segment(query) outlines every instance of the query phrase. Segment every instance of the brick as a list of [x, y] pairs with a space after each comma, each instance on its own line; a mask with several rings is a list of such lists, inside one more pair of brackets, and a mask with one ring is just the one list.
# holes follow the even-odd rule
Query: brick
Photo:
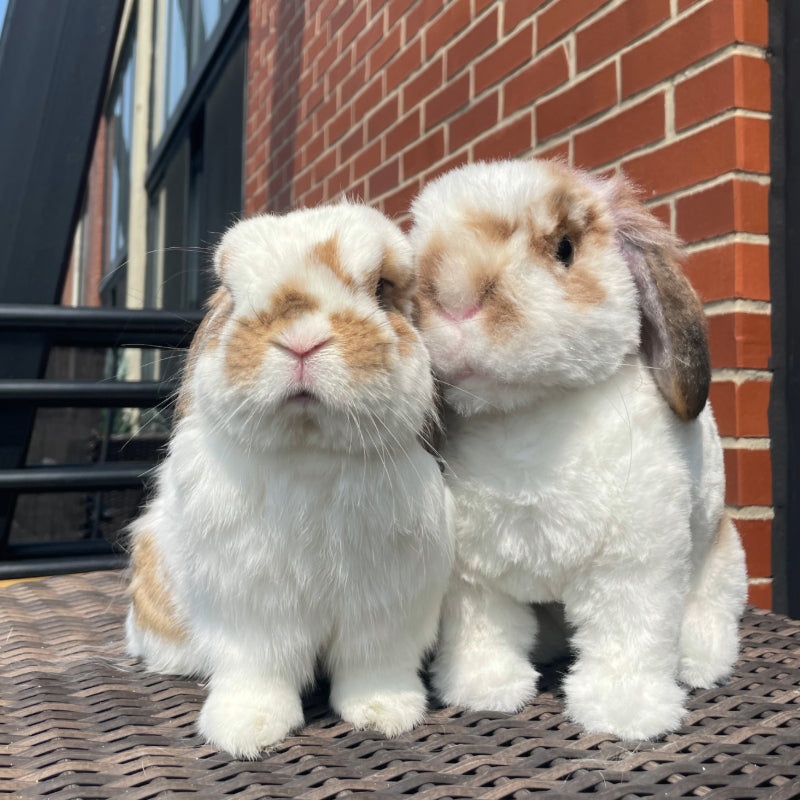
[[444, 72], [444, 56], [439, 56], [406, 85], [402, 90], [403, 108], [407, 110], [421, 103], [443, 84]]
[[541, 50], [586, 19], [599, 8], [606, 4], [609, 0], [558, 0], [540, 13], [537, 18], [537, 47]]
[[742, 312], [735, 312], [726, 314], [712, 315], [708, 320], [709, 343], [711, 352], [711, 363], [713, 368], [739, 368], [768, 369], [771, 350], [770, 314], [761, 314]]
[[406, 179], [418, 175], [444, 157], [445, 152], [444, 129], [440, 128], [421, 140], [402, 155], [403, 174]]
[[364, 134], [362, 125], [358, 125], [340, 142], [338, 147], [340, 163], [344, 163], [353, 157], [362, 147], [364, 143]]
[[524, 106], [531, 104], [540, 97], [554, 89], [569, 79], [569, 67], [565, 48], [557, 48], [539, 57], [504, 84], [504, 111], [506, 115], [510, 114]]
[[450, 82], [442, 89], [428, 99], [424, 104], [425, 118], [425, 129], [428, 130], [458, 110], [469, 102], [470, 96], [469, 74], [463, 74], [462, 76]]
[[521, 22], [526, 19], [532, 18], [534, 14], [548, 0], [506, 0], [502, 5], [504, 10], [503, 23], [503, 28], [504, 34], [508, 33], [516, 27]]
[[481, 100], [473, 103], [464, 111], [452, 120], [449, 124], [449, 147], [451, 151], [456, 151], [466, 144], [497, 124], [499, 116], [499, 92], [494, 92]]
[[570, 163], [570, 141], [565, 141], [544, 149], [536, 149], [535, 152], [536, 157], [545, 160], [558, 160], [566, 163]]
[[[344, 79], [339, 88], [339, 95], [342, 105], [344, 105], [351, 101], [364, 87], [366, 83], [366, 64], [362, 62], [354, 67], [346, 79]], [[383, 90], [381, 77], [375, 77], [371, 83], [368, 91], [374, 91], [379, 97]], [[357, 105], [356, 113], [358, 114], [359, 109]]]
[[384, 22], [382, 17], [377, 17], [372, 21], [362, 33], [357, 36], [355, 43], [355, 53], [354, 57], [356, 62], [361, 60], [368, 52], [374, 48], [381, 39], [383, 32]]
[[332, 173], [336, 166], [336, 156], [335, 151], [329, 150], [312, 164], [312, 172], [314, 183], [320, 183], [326, 177]]
[[771, 387], [771, 381], [752, 380], [737, 385], [734, 381], [723, 381], [711, 383], [710, 398], [721, 435], [741, 438], [752, 437], [764, 438], [769, 437], [768, 411]]
[[740, 519], [734, 521], [744, 546], [746, 557], [747, 573], [750, 578], [767, 578], [772, 576], [771, 553], [771, 520], [752, 520]]
[[436, 165], [423, 176], [423, 183], [431, 182], [444, 173], [469, 163], [469, 155], [467, 149]]
[[725, 449], [724, 454], [726, 481], [726, 503], [735, 506], [769, 506], [772, 502], [772, 473], [770, 451], [766, 449]]
[[[399, 101], [396, 95], [386, 101], [376, 109], [367, 118], [367, 139], [371, 140], [375, 138], [384, 130], [394, 123], [399, 118]], [[356, 109], [356, 116], [358, 119], [358, 112]]]
[[531, 59], [533, 51], [533, 28], [532, 24], [523, 28], [508, 39], [504, 40], [500, 45], [476, 63], [474, 68], [475, 84], [475, 93], [478, 94], [519, 68]]
[[456, 0], [444, 5], [444, 10], [430, 25], [425, 32], [425, 47], [426, 57], [430, 58], [435, 52], [443, 48], [445, 44], [453, 39], [456, 35], [470, 24], [471, 18], [470, 0]]
[[386, 68], [386, 83], [387, 93], [399, 87], [422, 64], [422, 54], [421, 37], [417, 36], [413, 41], [403, 46]]
[[653, 143], [663, 138], [666, 130], [665, 109], [665, 95], [660, 93], [637, 104], [590, 128], [582, 130], [574, 136], [574, 157], [576, 166], [592, 168], [606, 164], [647, 144]]
[[531, 116], [527, 114], [522, 117], [493, 132], [475, 144], [473, 149], [475, 160], [487, 160], [508, 158], [517, 156], [530, 149], [532, 142], [532, 123]]
[[421, 189], [419, 180], [412, 180], [397, 190], [387, 195], [383, 200], [382, 207], [382, 211], [390, 217], [397, 221], [408, 216], [408, 212], [413, 199]]
[[335, 34], [344, 25], [355, 9], [355, 4], [354, 0], [341, 0], [331, 12], [328, 18], [328, 26], [330, 33]]
[[362, 4], [356, 10], [347, 23], [340, 29], [340, 43], [342, 50], [348, 48], [355, 40], [359, 33], [365, 29], [367, 25], [367, 14], [366, 5]]
[[368, 76], [371, 76], [387, 63], [399, 51], [401, 42], [401, 26], [396, 26], [393, 30], [389, 32], [369, 54], [368, 59]]
[[623, 169], [636, 183], [655, 196], [691, 186], [734, 170], [738, 170], [768, 174], [769, 170], [769, 120], [735, 117], [723, 121], [640, 156], [636, 156], [623, 162]]
[[616, 65], [610, 64], [590, 76], [579, 82], [570, 86], [555, 96], [536, 105], [536, 121], [537, 139], [541, 141], [565, 131], [570, 127], [591, 117], [613, 106], [617, 100]]
[[396, 158], [377, 169], [368, 179], [368, 189], [369, 197], [373, 199], [397, 187], [399, 179], [399, 159]]
[[401, 19], [416, 1], [417, 0], [389, 0], [388, 5], [388, 24], [391, 28], [397, 21]]
[[474, 59], [497, 41], [497, 9], [493, 9], [486, 17], [473, 24], [467, 32], [449, 47], [446, 54], [447, 58], [447, 75], [449, 79], [462, 69], [470, 65]]
[[404, 117], [392, 128], [386, 133], [386, 148], [389, 155], [404, 149], [418, 138], [421, 132], [421, 110], [417, 107]]
[[[725, 46], [738, 41], [759, 44], [760, 35], [758, 26], [750, 23], [751, 15], [739, 13], [738, 6], [745, 5], [736, 0], [714, 0], [679, 20], [675, 24], [623, 54], [621, 64], [622, 96], [627, 97], [679, 72]], [[740, 16], [743, 22], [736, 23]], [[762, 0], [753, 0], [759, 4]]]
[[353, 124], [352, 115], [352, 106], [349, 106], [344, 109], [335, 117], [330, 122], [327, 127], [327, 146], [329, 147], [333, 145], [344, 136], [352, 131]]
[[670, 0], [627, 0], [620, 6], [612, 10], [576, 33], [576, 54], [578, 71], [583, 71], [605, 58], [617, 52], [640, 36], [647, 32], [670, 16]]
[[672, 229], [672, 211], [669, 203], [661, 203], [659, 204], [653, 204], [647, 206], [648, 211], [660, 220], [668, 228]]
[[770, 300], [769, 271], [769, 250], [766, 244], [737, 242], [728, 243], [694, 252], [688, 256], [684, 266], [684, 271], [704, 302], [726, 299], [745, 298], [766, 301]]
[[769, 186], [753, 182], [733, 179], [681, 198], [676, 202], [677, 222], [677, 233], [683, 241], [690, 243], [734, 232], [745, 232], [759, 234], [768, 234], [768, 200]]
[[352, 50], [347, 49], [331, 66], [325, 74], [324, 84], [327, 92], [334, 93], [337, 87], [345, 80], [352, 70]]
[[698, 74], [676, 85], [675, 92], [675, 130], [681, 130], [733, 108], [743, 108], [760, 111], [770, 111], [770, 67], [766, 60], [739, 54], [735, 54], [709, 67]]
[[350, 165], [345, 165], [330, 175], [326, 181], [325, 186], [326, 196], [333, 197], [343, 193], [347, 190], [351, 180], [351, 169]]
[[[406, 30], [411, 31], [420, 31], [426, 23], [436, 15], [443, 7], [441, 0], [420, 0], [409, 11], [406, 16]], [[430, 59], [431, 54], [429, 50], [427, 54]]]
[[381, 154], [381, 142], [378, 140], [358, 154], [354, 160], [354, 171], [353, 175], [354, 181], [365, 176], [379, 165], [382, 161]]
[[772, 581], [761, 583], [750, 583], [748, 587], [748, 596], [747, 600], [748, 604], [768, 610], [772, 610]]
[[768, 22], [768, 0], [746, 0], [742, 2], [734, 2], [734, 13], [736, 36], [736, 40], [762, 46], [767, 46], [769, 41]]

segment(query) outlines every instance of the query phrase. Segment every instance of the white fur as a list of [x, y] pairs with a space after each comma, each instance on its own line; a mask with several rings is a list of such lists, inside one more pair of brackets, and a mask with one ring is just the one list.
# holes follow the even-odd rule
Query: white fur
[[[420, 254], [433, 242], [445, 242], [428, 314], [423, 314], [422, 331], [450, 406], [444, 455], [456, 506], [457, 567], [443, 607], [441, 646], [433, 667], [435, 686], [444, 702], [474, 709], [516, 710], [535, 693], [535, 673], [528, 660], [535, 643], [536, 621], [527, 604], [560, 601], [575, 632], [572, 641], [578, 657], [564, 684], [567, 714], [588, 730], [610, 732], [627, 739], [651, 738], [679, 726], [686, 696], [677, 680], [706, 687], [729, 676], [738, 648], [737, 624], [746, 593], [744, 558], [735, 529], [728, 521], [715, 545], [724, 508], [724, 473], [721, 447], [710, 406], [695, 421], [682, 421], [669, 409], [638, 352], [639, 312], [636, 287], [612, 234], [584, 252], [607, 297], [596, 305], [571, 303], [551, 273], [532, 257], [520, 212], [542, 220], [555, 181], [551, 170], [538, 162], [507, 162], [466, 166], [429, 185], [413, 205], [412, 243]], [[498, 250], [499, 271], [524, 319], [499, 342], [485, 335], [483, 311], [460, 320], [435, 308], [468, 307], [475, 302], [463, 277], [473, 238], [463, 220], [477, 209], [521, 224]]]
[[[242, 222], [225, 235], [218, 256], [223, 281], [235, 298], [233, 317], [224, 327], [217, 348], [199, 352], [191, 380], [192, 401], [188, 413], [177, 425], [158, 478], [155, 497], [134, 527], [134, 538], [147, 532], [155, 536], [165, 582], [188, 638], [183, 646], [139, 629], [131, 612], [127, 629], [129, 650], [155, 669], [208, 676], [211, 690], [198, 722], [209, 741], [235, 755], [252, 758], [304, 724], [299, 692], [312, 681], [318, 660], [332, 678], [332, 706], [352, 724], [395, 735], [420, 722], [425, 710], [425, 692], [417, 673], [421, 658], [435, 637], [440, 604], [453, 559], [446, 491], [436, 462], [416, 440], [433, 400], [427, 353], [417, 337], [410, 354], [403, 356], [372, 290], [347, 289], [326, 266], [307, 263], [310, 248], [336, 234], [344, 268], [357, 279], [379, 264], [387, 245], [410, 270], [408, 247], [399, 229], [374, 210], [349, 204]], [[279, 347], [269, 346], [250, 385], [235, 384], [225, 372], [226, 352], [238, 319], [267, 309], [270, 294], [288, 281], [315, 298], [320, 308], [294, 320], [282, 335], [292, 341], [330, 336], [330, 314], [348, 310], [379, 322], [391, 353], [390, 366], [358, 381], [351, 376], [335, 339], [311, 357], [301, 386], [292, 375], [292, 359]], [[302, 405], [288, 398], [298, 389], [314, 391], [320, 402]]]

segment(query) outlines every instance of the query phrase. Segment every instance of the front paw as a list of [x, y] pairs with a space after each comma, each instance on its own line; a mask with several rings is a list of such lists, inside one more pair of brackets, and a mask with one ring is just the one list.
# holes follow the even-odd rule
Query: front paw
[[304, 720], [300, 698], [297, 693], [281, 689], [274, 689], [258, 692], [228, 688], [213, 688], [202, 709], [198, 722], [200, 733], [212, 744], [238, 758], [254, 759], [264, 750], [279, 743], [291, 732], [303, 726]]
[[412, 729], [423, 721], [426, 710], [426, 692], [414, 668], [407, 671], [399, 670], [370, 672], [366, 670], [341, 673], [334, 677], [331, 690], [331, 704], [341, 717], [358, 729], [370, 729], [378, 731], [388, 737], [393, 737]]
[[598, 668], [590, 670], [575, 669], [565, 680], [566, 710], [568, 716], [583, 726], [587, 732], [611, 733], [624, 740], [652, 739], [679, 728], [685, 712], [685, 693], [670, 676], [658, 675], [625, 675]]
[[462, 659], [457, 665], [448, 663], [443, 659], [437, 659], [433, 666], [433, 683], [439, 697], [445, 705], [465, 708], [476, 711], [496, 711], [515, 713], [534, 698], [537, 692], [538, 674], [529, 662], [511, 654], [505, 659], [496, 654], [468, 660]]

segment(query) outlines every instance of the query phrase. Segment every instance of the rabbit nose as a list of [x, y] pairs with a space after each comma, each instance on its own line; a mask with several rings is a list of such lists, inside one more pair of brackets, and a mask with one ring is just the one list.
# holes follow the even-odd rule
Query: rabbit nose
[[477, 303], [467, 307], [459, 309], [452, 309], [441, 307], [439, 309], [439, 314], [449, 320], [455, 322], [460, 322], [474, 317], [482, 308], [482, 303]]
[[332, 340], [329, 336], [328, 338], [314, 342], [308, 342], [297, 340], [290, 340], [284, 343], [278, 342], [274, 343], [280, 349], [294, 356], [301, 361], [322, 349]]

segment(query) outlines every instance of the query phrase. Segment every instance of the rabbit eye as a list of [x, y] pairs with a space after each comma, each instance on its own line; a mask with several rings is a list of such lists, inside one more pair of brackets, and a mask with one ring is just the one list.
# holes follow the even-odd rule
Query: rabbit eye
[[560, 240], [557, 246], [555, 254], [558, 261], [567, 267], [571, 266], [573, 260], [574, 252], [573, 244], [568, 237], [564, 236]]
[[386, 291], [390, 288], [394, 286], [394, 283], [382, 277], [379, 278], [376, 286], [375, 295], [381, 308], [385, 308], [387, 304]]

